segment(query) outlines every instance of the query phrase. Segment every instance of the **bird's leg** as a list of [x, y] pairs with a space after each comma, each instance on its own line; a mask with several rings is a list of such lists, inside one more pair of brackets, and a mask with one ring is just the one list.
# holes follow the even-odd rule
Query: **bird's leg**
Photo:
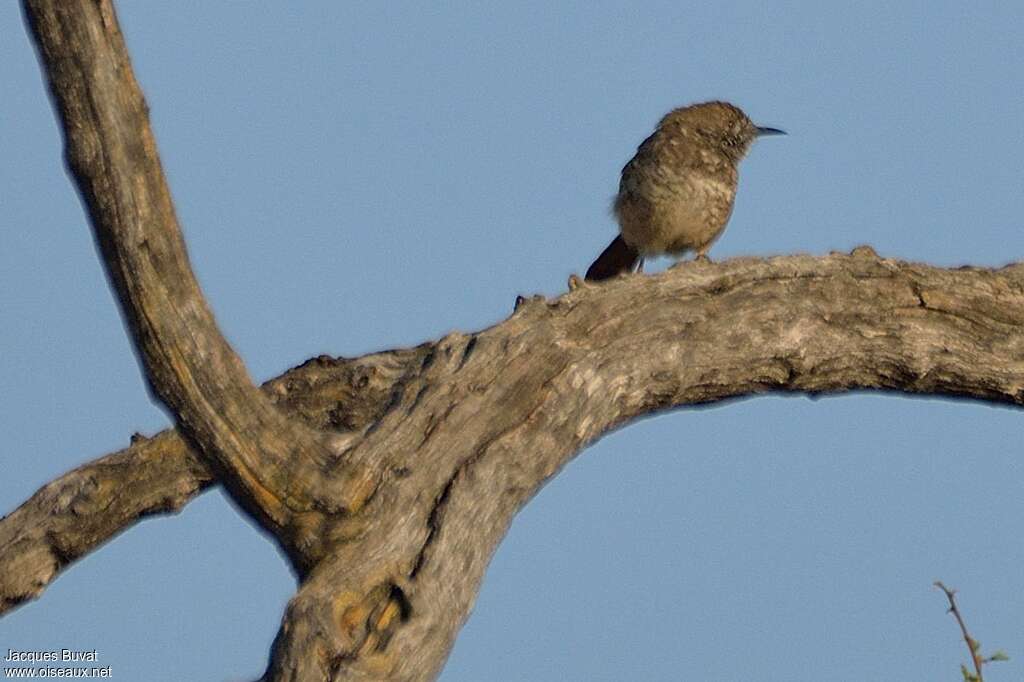
[[635, 271], [635, 272], [639, 273], [643, 273], [643, 271], [645, 260], [642, 256], [638, 261]]

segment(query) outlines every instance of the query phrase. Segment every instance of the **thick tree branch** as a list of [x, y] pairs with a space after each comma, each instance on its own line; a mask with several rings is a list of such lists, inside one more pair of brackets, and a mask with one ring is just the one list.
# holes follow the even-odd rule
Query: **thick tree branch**
[[[772, 391], [837, 392], [865, 388], [966, 397], [1018, 405], [1024, 403], [1024, 264], [1000, 269], [944, 269], [877, 258], [868, 248], [847, 256], [744, 259], [715, 264], [686, 263], [662, 275], [629, 277], [601, 286], [587, 286], [549, 302], [529, 302], [503, 323], [474, 335], [453, 334], [431, 345], [349, 361], [314, 359], [264, 387], [279, 404], [316, 427], [337, 431], [349, 458], [373, 460], [386, 472], [382, 485], [360, 514], [321, 529], [335, 549], [310, 575], [291, 604], [268, 679], [354, 679], [370, 670], [393, 679], [428, 679], [440, 666], [473, 600], [484, 568], [516, 510], [578, 450], [607, 431], [653, 411]], [[141, 514], [146, 499], [175, 498], [170, 474], [133, 507]], [[14, 514], [0, 523], [0, 545], [15, 521]], [[141, 451], [134, 456], [138, 468], [151, 466]], [[181, 443], [176, 467], [190, 461]], [[96, 504], [90, 513], [109, 514]], [[114, 529], [121, 518], [109, 513]]]
[[111, 0], [25, 0], [25, 11], [64, 131], [68, 165], [84, 201], [108, 273], [143, 360], [151, 389], [172, 411], [186, 436], [195, 441], [241, 505], [276, 536], [299, 569], [310, 566], [322, 548], [303, 529], [321, 514], [357, 509], [373, 485], [350, 467], [336, 468], [336, 457], [313, 431], [281, 414], [254, 387], [242, 363], [220, 333], [193, 274], [157, 153], [144, 99], [134, 76]]
[[439, 670], [472, 604], [488, 560], [517, 510], [580, 449], [609, 430], [653, 411], [777, 390], [818, 393], [867, 388], [968, 397], [1019, 405], [1024, 403], [1024, 267], [948, 270], [878, 259], [868, 248], [849, 256], [742, 259], [718, 265], [690, 263], [657, 277], [628, 277], [602, 287], [585, 287], [549, 303], [532, 301], [499, 326], [471, 336], [454, 335], [440, 341], [421, 375], [408, 381], [401, 396], [368, 434], [353, 446], [352, 458], [386, 461], [391, 474], [357, 520], [334, 529], [337, 550], [320, 564], [293, 600], [278, 638], [268, 680], [361, 679], [428, 680]]
[[[202, 458], [176, 430], [171, 429], [149, 438], [133, 435], [130, 447], [85, 464], [48, 483], [10, 514], [0, 520], [0, 616], [25, 601], [36, 598], [70, 564], [149, 515], [174, 512], [217, 481]], [[408, 369], [417, 367], [426, 347], [365, 356], [355, 360], [318, 357], [264, 384], [263, 392], [283, 410], [305, 421], [312, 428], [338, 432], [358, 431], [379, 417], [394, 388]]]
[[[506, 321], [475, 335], [452, 334], [433, 344], [349, 363], [315, 360], [267, 387], [271, 400], [254, 388], [240, 360], [221, 336], [190, 268], [146, 113], [110, 0], [25, 0], [26, 11], [65, 133], [68, 163], [87, 208], [103, 258], [155, 392], [174, 413], [182, 436], [202, 452], [197, 460], [175, 434], [166, 434], [73, 472], [43, 490], [0, 523], [0, 597], [7, 606], [37, 594], [60, 568], [145, 514], [179, 508], [217, 474], [240, 503], [280, 542], [303, 580], [282, 622], [265, 680], [429, 680], [438, 673], [469, 610], [490, 557], [518, 509], [579, 450], [611, 429], [654, 411], [777, 390], [817, 393], [867, 388], [964, 397], [1018, 405], [1024, 403], [1024, 267], [950, 270], [880, 259], [869, 249], [817, 258], [741, 259], [722, 264], [690, 263], [656, 277], [626, 277], [602, 286], [585, 286], [551, 302], [533, 299]], [[377, 366], [387, 368], [361, 382], [325, 376]]]

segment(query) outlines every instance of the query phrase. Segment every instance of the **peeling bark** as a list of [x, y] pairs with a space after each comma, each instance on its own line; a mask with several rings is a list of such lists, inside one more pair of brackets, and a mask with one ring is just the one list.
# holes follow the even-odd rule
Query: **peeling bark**
[[0, 523], [0, 610], [37, 596], [61, 569], [146, 515], [176, 510], [216, 480], [283, 546], [302, 582], [285, 613], [264, 680], [430, 680], [437, 676], [475, 599], [484, 571], [516, 512], [577, 453], [604, 434], [652, 412], [774, 391], [814, 394], [877, 389], [1024, 405], [1024, 265], [950, 270], [880, 258], [868, 248], [822, 257], [799, 256], [683, 264], [659, 276], [626, 276], [598, 286], [585, 284], [554, 300], [523, 299], [508, 320], [475, 334], [454, 333], [425, 346], [349, 360], [314, 359], [256, 390], [218, 330], [190, 269], [145, 112], [109, 0], [26, 0], [26, 10], [65, 130], [69, 161], [154, 391], [176, 415], [178, 428], [77, 469], [45, 487]]

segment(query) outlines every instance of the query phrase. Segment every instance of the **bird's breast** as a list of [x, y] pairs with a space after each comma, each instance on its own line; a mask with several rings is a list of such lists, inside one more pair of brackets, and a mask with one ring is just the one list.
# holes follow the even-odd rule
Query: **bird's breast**
[[733, 178], [708, 175], [692, 170], [682, 173], [666, 169], [628, 182], [625, 173], [615, 208], [624, 240], [645, 255], [668, 253], [679, 254], [686, 251], [702, 249], [717, 238], [723, 230], [730, 216], [735, 198], [736, 184]]

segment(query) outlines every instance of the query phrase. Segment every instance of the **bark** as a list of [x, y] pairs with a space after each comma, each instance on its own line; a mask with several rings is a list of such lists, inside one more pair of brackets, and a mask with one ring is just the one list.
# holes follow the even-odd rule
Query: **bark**
[[26, 9], [65, 130], [69, 161], [154, 391], [177, 416], [178, 433], [168, 432], [76, 470], [46, 487], [0, 523], [0, 602], [8, 606], [37, 595], [61, 568], [146, 514], [176, 509], [216, 479], [284, 546], [301, 581], [275, 642], [265, 680], [428, 680], [436, 677], [472, 605], [487, 563], [517, 510], [576, 453], [608, 431], [655, 411], [772, 391], [831, 393], [864, 388], [964, 397], [1017, 405], [1024, 403], [1024, 267], [949, 270], [879, 258], [868, 248], [817, 258], [802, 256], [685, 264], [658, 276], [628, 276], [599, 286], [580, 286], [555, 300], [525, 300], [506, 321], [475, 334], [454, 333], [425, 346], [352, 360], [314, 359], [257, 391], [219, 332], [190, 271], [142, 102], [110, 4], [105, 0], [26, 0]]
[[[27, 600], [34, 599], [73, 562], [149, 515], [175, 512], [217, 481], [202, 457], [177, 430], [169, 429], [149, 438], [134, 433], [130, 446], [77, 468], [44, 486], [14, 512], [0, 520], [0, 616]], [[360, 429], [379, 416], [395, 384], [425, 351], [421, 349], [372, 355], [353, 360], [322, 356], [293, 369], [263, 385], [264, 394], [281, 408], [315, 428], [342, 433]]]
[[[628, 277], [600, 286], [586, 286], [552, 301], [529, 300], [505, 322], [473, 335], [452, 334], [432, 344], [353, 360], [316, 358], [265, 385], [264, 390], [281, 407], [345, 444], [351, 456], [378, 461], [388, 474], [364, 511], [325, 531], [338, 534], [334, 552], [308, 576], [288, 610], [269, 679], [430, 679], [438, 670], [473, 601], [483, 570], [514, 514], [544, 482], [585, 445], [607, 431], [653, 411], [773, 391], [832, 393], [856, 389], [886, 389], [920, 394], [956, 396], [1020, 405], [1024, 398], [1024, 264], [999, 269], [944, 269], [878, 258], [867, 248], [848, 255], [735, 260], [719, 264], [687, 263], [661, 275]], [[180, 507], [211, 478], [186, 441], [169, 431], [69, 474], [46, 488], [0, 524], [0, 576], [28, 576], [12, 587], [0, 582], [3, 599], [14, 602], [53, 579], [54, 566], [90, 549], [147, 513]]]
[[135, 78], [110, 0], [32, 0], [25, 3], [26, 15], [64, 132], [67, 163], [85, 204], [107, 273], [144, 364], [151, 391], [172, 411], [183, 434], [194, 442], [239, 504], [275, 537], [297, 567], [304, 572], [325, 549], [307, 530], [323, 516], [357, 508], [368, 488], [354, 467], [335, 467], [336, 457], [319, 436], [299, 421], [286, 418], [254, 387], [241, 361], [221, 335], [192, 272], [149, 123], [147, 106]]

